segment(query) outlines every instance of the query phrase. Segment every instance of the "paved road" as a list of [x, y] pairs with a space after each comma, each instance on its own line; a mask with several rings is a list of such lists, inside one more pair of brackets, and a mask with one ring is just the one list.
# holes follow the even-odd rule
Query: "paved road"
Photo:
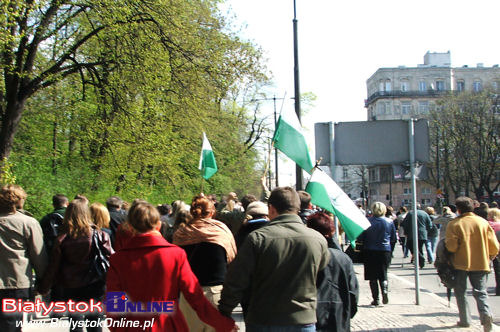
[[[446, 288], [441, 283], [434, 267], [433, 264], [426, 264], [423, 269], [419, 271], [419, 280], [420, 288], [431, 292], [447, 301]], [[389, 272], [406, 281], [413, 286], [415, 285], [415, 277], [414, 266], [410, 262], [410, 258], [403, 259], [401, 247], [398, 245], [394, 252], [394, 257]], [[494, 322], [498, 325], [500, 325], [500, 296], [495, 296], [495, 277], [493, 271], [489, 275], [487, 284], [489, 297], [488, 302], [492, 311]], [[472, 296], [470, 283], [468, 283], [468, 301], [472, 316], [473, 315], [479, 316], [475, 300]], [[457, 304], [452, 291], [451, 304], [453, 305]], [[412, 297], [413, 303], [415, 303], [415, 296]]]

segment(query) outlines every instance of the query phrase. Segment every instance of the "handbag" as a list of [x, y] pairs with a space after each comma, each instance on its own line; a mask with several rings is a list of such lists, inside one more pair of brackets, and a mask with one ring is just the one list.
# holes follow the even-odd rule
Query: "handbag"
[[363, 257], [363, 242], [359, 241], [356, 240], [356, 248], [353, 248], [350, 244], [348, 247], [345, 251], [345, 252], [351, 259], [353, 263], [362, 263], [364, 262]]
[[101, 280], [105, 280], [107, 271], [110, 265], [109, 261], [109, 257], [104, 254], [104, 249], [103, 245], [99, 239], [97, 230], [93, 229], [91, 248], [91, 262], [89, 272], [90, 277], [92, 278], [96, 277]]

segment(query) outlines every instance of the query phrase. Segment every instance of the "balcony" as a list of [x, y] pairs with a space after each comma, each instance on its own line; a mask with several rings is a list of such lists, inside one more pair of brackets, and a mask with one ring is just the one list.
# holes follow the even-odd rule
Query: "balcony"
[[418, 91], [403, 91], [395, 90], [393, 91], [379, 91], [372, 94], [365, 102], [365, 107], [366, 107], [373, 102], [379, 99], [384, 98], [436, 98], [453, 92], [449, 90], [439, 90], [441, 91], [436, 90]]

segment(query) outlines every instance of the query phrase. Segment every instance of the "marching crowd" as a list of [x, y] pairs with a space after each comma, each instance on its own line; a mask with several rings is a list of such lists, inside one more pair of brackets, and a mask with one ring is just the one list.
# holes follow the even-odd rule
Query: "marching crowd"
[[[356, 314], [359, 292], [351, 258], [342, 249], [341, 225], [335, 225], [333, 215], [313, 208], [309, 193], [288, 187], [277, 187], [260, 201], [254, 195], [245, 195], [240, 201], [234, 192], [219, 203], [215, 195], [197, 194], [188, 205], [180, 200], [156, 206], [138, 198], [129, 205], [116, 196], [110, 197], [104, 205], [98, 202], [90, 203], [84, 195], [77, 195], [72, 201], [60, 193], [53, 196], [54, 211], [43, 217], [39, 222], [23, 209], [27, 194], [18, 185], [5, 185], [0, 191], [0, 299], [30, 300], [36, 295], [42, 295], [45, 301], [104, 301], [109, 292], [123, 292], [122, 300], [143, 303], [155, 301], [173, 301], [175, 310], [168, 313], [150, 312], [138, 314], [113, 310], [106, 313], [65, 313], [71, 321], [97, 321], [103, 317], [144, 321], [154, 319], [150, 331], [234, 331], [238, 329], [231, 315], [236, 306], [242, 305], [246, 331], [350, 331], [350, 319]], [[492, 315], [487, 303], [486, 280], [492, 259], [496, 278], [496, 295], [500, 295], [499, 263], [500, 209], [485, 203], [477, 204], [468, 197], [460, 197], [439, 216], [430, 208], [417, 210], [417, 253], [413, 249], [413, 212], [401, 207], [396, 215], [390, 207], [376, 201], [367, 216], [371, 226], [360, 235], [357, 242], [362, 249], [365, 280], [369, 281], [374, 306], [380, 305], [379, 293], [384, 305], [389, 302], [387, 271], [398, 239], [406, 258], [411, 253], [413, 261], [421, 267], [428, 263], [436, 262], [446, 255], [455, 269], [455, 294], [459, 311], [458, 326], [468, 327], [471, 319], [465, 295], [466, 279], [470, 280], [484, 330], [491, 331]], [[22, 312], [12, 313], [0, 312], [0, 331], [21, 331], [17, 323], [22, 319]], [[110, 327], [114, 331], [137, 331], [140, 327]], [[72, 325], [71, 331], [83, 331], [82, 326]], [[97, 324], [86, 331], [102, 331]]]

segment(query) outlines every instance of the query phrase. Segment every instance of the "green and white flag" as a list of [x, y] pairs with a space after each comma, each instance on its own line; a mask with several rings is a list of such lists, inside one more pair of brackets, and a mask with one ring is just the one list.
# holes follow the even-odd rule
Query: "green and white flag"
[[274, 146], [285, 154], [304, 170], [310, 174], [314, 166], [311, 159], [304, 135], [302, 133], [301, 125], [295, 112], [286, 110], [280, 115], [273, 138]]
[[354, 243], [356, 238], [366, 229], [370, 227], [370, 223], [365, 216], [343, 190], [337, 185], [333, 179], [320, 169], [315, 169], [306, 188], [306, 192], [310, 193], [312, 204], [316, 205], [334, 214], [339, 220], [349, 240]]
[[213, 151], [211, 146], [206, 136], [205, 132], [203, 132], [203, 142], [202, 147], [199, 164], [199, 168], [201, 171], [202, 177], [207, 180], [216, 173], [218, 169]]

